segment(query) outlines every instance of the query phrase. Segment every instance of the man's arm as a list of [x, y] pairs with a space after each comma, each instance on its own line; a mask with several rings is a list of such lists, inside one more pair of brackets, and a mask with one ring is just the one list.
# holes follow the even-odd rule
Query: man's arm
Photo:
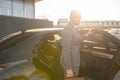
[[62, 62], [65, 69], [65, 70], [70, 69], [72, 68], [71, 59], [71, 48], [72, 44], [71, 46], [72, 38], [72, 36], [71, 29], [67, 28], [69, 29], [64, 29], [62, 32], [61, 37], [62, 35], [62, 41], [61, 39], [62, 45], [62, 60], [63, 58]]

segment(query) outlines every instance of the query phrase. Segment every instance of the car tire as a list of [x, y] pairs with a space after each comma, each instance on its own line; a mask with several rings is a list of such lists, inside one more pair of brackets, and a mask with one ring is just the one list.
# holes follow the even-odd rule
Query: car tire
[[34, 72], [29, 76], [29, 80], [52, 80], [48, 74], [42, 71], [38, 70]]

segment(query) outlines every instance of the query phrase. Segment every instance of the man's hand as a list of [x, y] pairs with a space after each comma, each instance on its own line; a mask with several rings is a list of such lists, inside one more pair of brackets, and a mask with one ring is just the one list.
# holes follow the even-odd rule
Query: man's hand
[[89, 30], [86, 34], [87, 37], [94, 34], [95, 33], [95, 29], [93, 28]]
[[66, 69], [66, 77], [73, 77], [73, 73], [72, 69], [68, 69], [67, 71]]

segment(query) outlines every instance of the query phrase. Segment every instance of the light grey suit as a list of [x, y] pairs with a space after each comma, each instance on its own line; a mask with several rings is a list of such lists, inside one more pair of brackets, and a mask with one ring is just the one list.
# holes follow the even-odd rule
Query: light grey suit
[[61, 64], [64, 70], [66, 71], [68, 69], [72, 69], [73, 71], [74, 76], [78, 76], [80, 64], [80, 43], [79, 45], [80, 41], [80, 36], [78, 31], [76, 31], [72, 24], [69, 22], [67, 26], [66, 26], [62, 32], [61, 36], [62, 36], [61, 44], [62, 46], [61, 62]]

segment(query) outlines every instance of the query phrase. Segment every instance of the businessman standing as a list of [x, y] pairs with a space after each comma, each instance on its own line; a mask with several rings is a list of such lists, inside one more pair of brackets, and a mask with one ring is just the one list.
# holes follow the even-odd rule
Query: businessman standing
[[79, 33], [77, 29], [80, 25], [81, 17], [81, 15], [79, 11], [73, 10], [72, 12], [71, 10], [70, 16], [70, 20], [67, 25], [62, 32], [61, 36], [62, 36], [61, 44], [62, 46], [61, 62], [61, 64], [63, 68], [65, 73], [65, 77], [77, 77], [79, 73], [80, 61], [80, 42], [81, 38]]

